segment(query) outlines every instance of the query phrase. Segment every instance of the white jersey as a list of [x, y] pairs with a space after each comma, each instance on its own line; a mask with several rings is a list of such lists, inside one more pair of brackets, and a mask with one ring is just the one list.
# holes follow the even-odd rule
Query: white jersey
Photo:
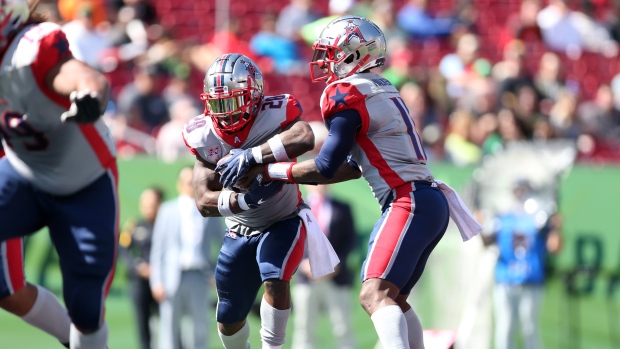
[[[188, 147], [193, 154], [198, 155], [208, 163], [215, 164], [232, 149], [238, 148], [247, 149], [264, 143], [270, 138], [279, 133], [291, 122], [302, 115], [302, 108], [293, 96], [286, 94], [265, 97], [258, 115], [240, 131], [232, 134], [221, 133], [219, 129], [214, 126], [214, 122], [209, 116], [199, 115], [185, 125], [183, 129], [183, 136]], [[243, 235], [257, 234], [277, 222], [297, 215], [298, 207], [302, 201], [298, 185], [286, 183], [280, 192], [255, 209], [248, 210], [226, 218], [226, 225], [230, 230]]]
[[71, 122], [61, 123], [61, 114], [70, 108], [70, 99], [59, 95], [47, 87], [45, 81], [47, 73], [61, 61], [71, 57], [71, 52], [64, 34], [58, 25], [51, 23], [42, 23], [28, 26], [20, 31], [13, 40], [2, 57], [0, 69], [0, 132], [7, 159], [17, 172], [43, 191], [55, 195], [66, 195], [74, 193], [87, 186], [109, 169], [116, 171], [114, 141], [103, 121], [99, 120], [93, 124], [79, 124]]
[[323, 117], [326, 121], [341, 110], [354, 109], [360, 113], [362, 126], [356, 135], [356, 142], [351, 152], [355, 161], [360, 165], [363, 175], [369, 184], [376, 199], [383, 206], [391, 189], [415, 180], [433, 180], [433, 175], [426, 165], [426, 156], [419, 136], [416, 131], [414, 123], [397, 89], [386, 79], [375, 73], [361, 73], [333, 82], [326, 87], [321, 97], [321, 108]]

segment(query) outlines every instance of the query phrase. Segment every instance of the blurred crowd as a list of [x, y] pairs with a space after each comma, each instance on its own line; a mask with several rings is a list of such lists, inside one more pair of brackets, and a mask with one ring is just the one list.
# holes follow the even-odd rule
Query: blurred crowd
[[[293, 93], [300, 100], [308, 121], [320, 120], [319, 98], [323, 87], [310, 83], [308, 63], [312, 54], [311, 45], [325, 23], [342, 14], [356, 14], [367, 17], [380, 26], [388, 42], [387, 60], [381, 74], [399, 88], [432, 160], [442, 160], [463, 166], [479, 164], [485, 155], [497, 152], [509, 141], [541, 142], [561, 138], [573, 140], [578, 150], [578, 162], [620, 163], [620, 65], [617, 60], [620, 37], [620, 3], [608, 0], [321, 0], [259, 1], [260, 10], [238, 0], [177, 4], [169, 0], [42, 0], [38, 10], [64, 26], [74, 55], [105, 72], [111, 80], [113, 97], [105, 116], [117, 142], [120, 158], [144, 153], [158, 156], [166, 162], [188, 155], [180, 135], [182, 125], [205, 108], [199, 99], [204, 71], [214, 58], [225, 52], [241, 52], [256, 60], [266, 77], [266, 94]], [[196, 29], [209, 25], [211, 32], [189, 30], [188, 20], [196, 21]], [[213, 16], [205, 19], [190, 12], [199, 10]]]

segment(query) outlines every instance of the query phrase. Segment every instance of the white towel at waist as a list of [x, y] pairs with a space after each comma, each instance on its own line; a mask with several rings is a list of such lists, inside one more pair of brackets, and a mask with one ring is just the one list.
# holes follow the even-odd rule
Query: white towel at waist
[[456, 191], [448, 185], [440, 180], [435, 180], [439, 188], [443, 192], [447, 199], [450, 211], [450, 216], [457, 226], [463, 240], [466, 241], [479, 234], [483, 230], [483, 226], [475, 219], [470, 211], [461, 199]]
[[318, 225], [315, 217], [310, 209], [306, 208], [303, 208], [298, 212], [306, 228], [307, 235], [306, 244], [307, 253], [313, 278], [319, 278], [334, 272], [335, 271], [335, 267], [340, 261], [331, 244]]

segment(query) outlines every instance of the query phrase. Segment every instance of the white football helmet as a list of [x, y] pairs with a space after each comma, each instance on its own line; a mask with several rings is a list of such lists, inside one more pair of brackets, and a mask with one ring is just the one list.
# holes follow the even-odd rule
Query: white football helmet
[[257, 115], [264, 96], [263, 89], [263, 79], [262, 72], [254, 62], [246, 56], [237, 53], [223, 54], [213, 62], [208, 69], [204, 81], [204, 92], [200, 97], [205, 103], [205, 115], [210, 117], [215, 121], [214, 125], [220, 129], [229, 133], [239, 131], [248, 122]]
[[0, 0], [0, 49], [2, 49], [6, 46], [11, 35], [20, 28], [22, 24], [28, 20], [30, 15], [29, 5], [27, 0]]
[[[314, 54], [310, 64], [311, 78], [313, 82], [322, 81], [329, 83], [356, 73], [364, 71], [374, 67], [382, 66], [385, 62], [386, 46], [384, 35], [377, 25], [363, 17], [348, 15], [332, 20], [323, 30], [313, 46]], [[322, 76], [319, 71], [323, 72]]]

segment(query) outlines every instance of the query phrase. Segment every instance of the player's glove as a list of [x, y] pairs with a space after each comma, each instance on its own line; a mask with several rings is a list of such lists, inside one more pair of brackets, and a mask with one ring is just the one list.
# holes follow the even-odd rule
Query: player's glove
[[223, 162], [219, 163], [215, 170], [216, 172], [220, 173], [220, 182], [224, 187], [228, 187], [236, 183], [239, 178], [246, 174], [251, 167], [257, 164], [257, 162], [252, 153], [252, 148], [247, 149], [232, 149], [230, 152], [231, 156]]
[[253, 209], [259, 206], [267, 200], [272, 197], [280, 191], [285, 183], [286, 182], [280, 181], [272, 181], [265, 184], [260, 184], [263, 177], [259, 175], [255, 180], [249, 192], [245, 194], [238, 194], [237, 199], [239, 206], [244, 210]]
[[68, 111], [62, 113], [61, 120], [64, 122], [70, 121], [80, 123], [93, 123], [101, 116], [102, 112], [101, 104], [98, 98], [98, 93], [85, 90], [81, 91], [73, 91], [70, 95], [71, 106]]

